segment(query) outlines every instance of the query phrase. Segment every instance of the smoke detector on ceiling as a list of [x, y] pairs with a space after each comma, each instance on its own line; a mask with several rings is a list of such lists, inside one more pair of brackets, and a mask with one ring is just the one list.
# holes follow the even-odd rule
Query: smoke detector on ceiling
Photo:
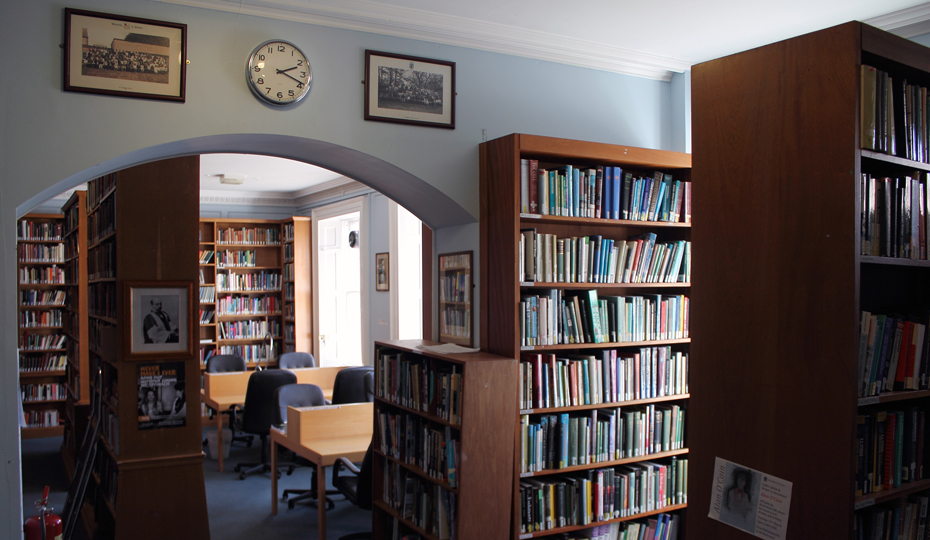
[[219, 175], [221, 184], [240, 185], [244, 183], [245, 179], [245, 175], [225, 174]]

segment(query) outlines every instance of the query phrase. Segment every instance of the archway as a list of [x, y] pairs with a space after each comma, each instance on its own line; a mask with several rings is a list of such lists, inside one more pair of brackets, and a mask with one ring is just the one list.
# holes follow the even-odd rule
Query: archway
[[373, 188], [405, 207], [433, 230], [446, 227], [474, 223], [476, 219], [451, 198], [423, 180], [384, 160], [346, 147], [318, 140], [274, 134], [227, 134], [193, 138], [141, 149], [107, 161], [73, 175], [48, 188], [17, 207], [17, 217], [26, 214], [34, 207], [66, 190], [98, 177], [132, 166], [168, 158], [213, 153], [259, 154], [295, 160], [326, 168]]

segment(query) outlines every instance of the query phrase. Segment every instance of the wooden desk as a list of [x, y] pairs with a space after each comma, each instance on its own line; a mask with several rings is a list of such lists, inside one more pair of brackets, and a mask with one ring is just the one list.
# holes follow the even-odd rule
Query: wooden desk
[[[288, 407], [288, 419], [287, 434], [273, 427], [270, 432], [272, 507], [272, 514], [276, 516], [278, 503], [277, 470], [277, 446], [282, 445], [314, 464], [317, 469], [317, 491], [319, 499], [325, 499], [326, 487], [325, 467], [333, 464], [340, 457], [345, 457], [355, 463], [362, 461], [372, 439], [374, 422], [373, 415], [373, 403], [360, 403], [333, 406], [300, 408]], [[325, 540], [326, 503], [322, 500], [318, 505], [318, 539]]]

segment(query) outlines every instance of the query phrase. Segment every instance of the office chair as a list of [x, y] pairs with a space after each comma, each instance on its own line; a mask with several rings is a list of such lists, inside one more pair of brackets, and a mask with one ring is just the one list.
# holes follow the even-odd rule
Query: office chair
[[[247, 365], [245, 360], [240, 356], [233, 354], [221, 354], [219, 355], [214, 355], [207, 359], [206, 372], [211, 373], [242, 372], [247, 370]], [[253, 435], [236, 435], [235, 428], [230, 421], [230, 429], [233, 431], [232, 436], [231, 443], [239, 442], [244, 443], [248, 447], [252, 447]], [[222, 442], [221, 433], [218, 441]], [[224, 411], [217, 411], [218, 414]]]
[[233, 423], [237, 425], [241, 431], [259, 436], [261, 443], [261, 463], [238, 463], [235, 468], [235, 472], [241, 472], [240, 479], [244, 479], [250, 473], [270, 471], [270, 462], [268, 452], [268, 436], [272, 425], [280, 414], [274, 392], [280, 387], [289, 384], [295, 384], [297, 380], [295, 373], [284, 370], [274, 369], [270, 370], [257, 371], [250, 376], [246, 392], [244, 408], [235, 404], [233, 408]]
[[370, 402], [374, 401], [374, 368], [366, 366], [359, 366], [355, 367], [348, 367], [343, 369], [337, 373], [334, 383], [332, 401], [333, 404], [340, 404]]
[[[321, 406], [326, 404], [322, 390], [319, 386], [311, 384], [289, 384], [276, 389], [276, 401], [278, 405], [276, 424], [281, 425], [285, 423], [287, 416], [287, 406], [302, 407]], [[310, 503], [314, 506], [318, 504], [317, 485], [317, 470], [314, 465], [312, 475], [312, 489], [284, 489], [283, 500], [287, 500], [292, 493], [297, 495], [288, 501], [288, 508], [294, 508], [296, 502], [311, 499]], [[292, 475], [296, 465], [312, 465], [300, 456], [295, 456], [295, 463], [288, 466], [287, 474]], [[335, 506], [333, 501], [324, 495], [328, 509], [333, 509]], [[337, 494], [339, 491], [331, 490], [329, 494]]]
[[[373, 440], [363, 459], [360, 468], [356, 466], [343, 456], [337, 460], [333, 467], [332, 483], [347, 499], [363, 510], [372, 510], [372, 456]], [[372, 537], [372, 532], [359, 532], [340, 537], [339, 540], [366, 540]], [[354, 476], [344, 475], [340, 476], [340, 472], [344, 470], [352, 472]]]
[[279, 368], [283, 369], [304, 368], [308, 368], [317, 367], [315, 359], [312, 354], [305, 352], [288, 352], [283, 354], [279, 357], [278, 362]]

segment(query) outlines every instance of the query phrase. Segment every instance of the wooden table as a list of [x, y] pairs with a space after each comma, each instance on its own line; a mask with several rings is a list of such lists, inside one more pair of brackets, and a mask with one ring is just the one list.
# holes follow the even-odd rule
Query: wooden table
[[325, 502], [326, 484], [325, 467], [333, 465], [339, 457], [344, 457], [354, 463], [361, 462], [372, 440], [374, 419], [373, 421], [373, 403], [360, 403], [324, 407], [288, 408], [288, 434], [272, 426], [270, 431], [272, 514], [276, 516], [278, 504], [277, 459], [278, 444], [285, 447], [314, 464], [317, 469], [318, 520], [319, 540], [325, 540], [326, 506]]

